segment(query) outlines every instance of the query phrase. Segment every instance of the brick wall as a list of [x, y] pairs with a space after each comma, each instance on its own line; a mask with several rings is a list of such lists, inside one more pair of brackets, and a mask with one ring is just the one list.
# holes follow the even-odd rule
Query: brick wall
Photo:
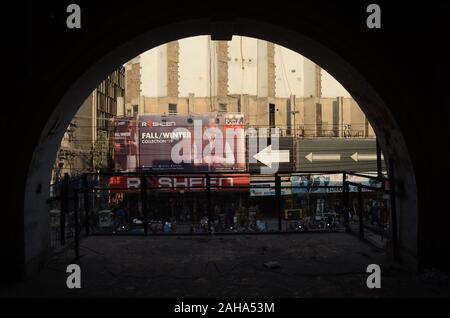
[[268, 96], [271, 97], [275, 97], [276, 92], [275, 91], [276, 80], [275, 69], [275, 47], [274, 43], [268, 42], [267, 43], [267, 50], [268, 70]]
[[179, 45], [178, 41], [175, 41], [167, 43], [167, 96], [172, 97], [177, 97], [179, 94], [179, 72], [178, 68], [179, 62]]
[[140, 63], [129, 63], [126, 68], [126, 90], [125, 103], [129, 104], [135, 103], [139, 98], [141, 92], [140, 88], [141, 84], [141, 78], [140, 69], [141, 71]]
[[315, 96], [319, 98], [323, 97], [322, 96], [322, 89], [321, 85], [322, 81], [321, 76], [321, 68], [319, 65], [315, 64]]
[[228, 43], [225, 41], [219, 41], [217, 47], [218, 53], [217, 51], [218, 65], [218, 89], [217, 93], [219, 97], [226, 97], [228, 93]]

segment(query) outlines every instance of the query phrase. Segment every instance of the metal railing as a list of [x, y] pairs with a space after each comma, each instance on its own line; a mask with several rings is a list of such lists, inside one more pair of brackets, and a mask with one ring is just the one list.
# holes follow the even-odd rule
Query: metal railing
[[[330, 172], [290, 171], [267, 175], [238, 171], [232, 172], [155, 172], [111, 173], [87, 173], [71, 180], [66, 173], [63, 181], [53, 185], [52, 197], [48, 199], [52, 216], [51, 243], [54, 250], [72, 245], [78, 259], [80, 237], [90, 235], [181, 235], [244, 234], [348, 232], [358, 234], [361, 239], [368, 240], [369, 232], [390, 241], [397, 259], [397, 238], [394, 182], [392, 178], [339, 171]], [[364, 197], [374, 193], [388, 194], [390, 206], [389, 221], [384, 217], [382, 222], [372, 217], [371, 224], [366, 223], [370, 217], [363, 210]], [[339, 175], [342, 181], [333, 183], [316, 183], [320, 175]], [[372, 185], [351, 180], [351, 176], [374, 181]], [[352, 198], [356, 203], [356, 218], [352, 217]]]
[[[271, 127], [273, 128], [278, 128], [281, 136], [291, 136], [299, 138], [338, 138], [375, 138], [375, 134], [372, 134], [366, 129], [364, 124], [358, 125], [354, 125], [353, 127], [347, 128], [335, 125], [320, 125], [316, 125], [278, 125]], [[257, 125], [245, 124], [246, 128], [252, 128], [259, 131], [262, 130], [268, 135], [270, 134], [271, 126], [269, 125]]]
[[[343, 203], [345, 212], [345, 217], [346, 231], [358, 235], [361, 240], [367, 241], [378, 247], [391, 250], [395, 260], [399, 260], [398, 247], [396, 202], [395, 181], [393, 173], [393, 165], [391, 160], [389, 167], [389, 179], [379, 175], [373, 176], [355, 173], [344, 173], [343, 180]], [[379, 186], [373, 186], [347, 180], [347, 176], [358, 176], [370, 179], [377, 182]], [[356, 195], [351, 199], [350, 190], [351, 187], [356, 188]], [[352, 201], [357, 204], [351, 204]]]

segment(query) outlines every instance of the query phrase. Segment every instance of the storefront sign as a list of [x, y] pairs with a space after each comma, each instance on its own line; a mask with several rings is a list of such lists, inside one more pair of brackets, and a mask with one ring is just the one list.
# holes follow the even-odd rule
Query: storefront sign
[[[146, 178], [148, 190], [155, 190], [167, 192], [191, 192], [198, 191], [202, 192], [206, 191], [207, 182], [206, 177], [202, 176], [147, 176]], [[210, 183], [211, 191], [249, 191], [250, 181], [250, 176], [246, 174], [239, 174], [237, 175], [215, 175], [210, 177]], [[113, 192], [130, 192], [137, 191], [136, 188], [140, 188], [141, 182], [140, 177], [118, 176], [110, 177], [110, 186]]]
[[[275, 196], [276, 192], [275, 191], [275, 183], [273, 182], [271, 183], [255, 183], [251, 185], [250, 194], [250, 196]], [[281, 182], [281, 195], [291, 195], [292, 193], [290, 186], [291, 188], [291, 182]]]
[[[310, 174], [306, 175], [292, 175], [291, 178], [292, 186], [295, 188], [292, 188], [292, 193], [296, 194], [299, 193], [329, 193], [342, 192], [342, 188], [343, 184], [342, 174]], [[382, 185], [376, 179], [360, 177], [361, 176], [347, 175], [347, 181], [373, 187], [379, 187]], [[349, 192], [357, 192], [357, 187], [349, 184]], [[372, 191], [362, 187], [362, 192]], [[323, 188], [328, 187], [330, 188]]]

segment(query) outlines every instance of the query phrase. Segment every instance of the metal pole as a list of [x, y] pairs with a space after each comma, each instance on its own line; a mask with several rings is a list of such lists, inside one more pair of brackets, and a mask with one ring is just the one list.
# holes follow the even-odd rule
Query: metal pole
[[360, 239], [364, 239], [364, 235], [363, 218], [363, 205], [362, 194], [362, 190], [361, 186], [358, 185], [358, 201], [359, 219], [359, 233]]
[[275, 199], [276, 205], [278, 212], [278, 231], [281, 232], [282, 230], [282, 217], [281, 198], [281, 178], [277, 173], [275, 176]]
[[[141, 144], [140, 140], [139, 142], [138, 140], [138, 154], [136, 156], [136, 162], [137, 168], [136, 166], [136, 171], [141, 171], [140, 164], [141, 145]], [[139, 128], [139, 116], [137, 116], [137, 121], [134, 123], [136, 124], [135, 128], [135, 132], [137, 132]], [[141, 109], [141, 105], [137, 106], [139, 107], [138, 110], [140, 110]], [[143, 105], [142, 105], [143, 108], [145, 106]], [[135, 137], [134, 135], [133, 138]]]
[[342, 198], [342, 207], [341, 212], [342, 210], [344, 215], [343, 216], [346, 230], [348, 233], [349, 225], [349, 218], [348, 213], [349, 215], [348, 202], [348, 185], [346, 180], [347, 176], [345, 172], [343, 174], [342, 181], [343, 179]]
[[61, 200], [61, 204], [60, 225], [60, 242], [63, 247], [65, 244], [65, 226], [66, 216], [68, 208], [68, 204], [69, 184], [69, 177], [68, 173], [65, 173], [62, 187]]
[[[350, 199], [350, 191], [349, 184], [346, 180], [345, 185], [346, 202], [345, 202], [347, 218], [349, 218], [350, 210], [351, 212]], [[347, 229], [345, 229], [349, 232], [351, 231], [349, 222], [347, 225]]]
[[344, 124], [343, 107], [343, 98], [341, 99], [338, 98], [339, 104], [339, 119], [340, 123], [339, 128], [339, 137], [343, 137], [344, 133]]
[[376, 139], [376, 146], [377, 164], [377, 174], [378, 178], [382, 179], [382, 166], [381, 153], [381, 149], [378, 142], [378, 139]]
[[210, 175], [208, 174], [206, 174], [206, 187], [207, 203], [208, 223], [208, 231], [210, 235], [212, 232], [213, 225], [212, 218], [212, 213], [211, 194], [211, 184]]
[[141, 204], [143, 216], [144, 235], [148, 235], [148, 219], [147, 200], [147, 194], [146, 190], [147, 186], [146, 179], [145, 175], [140, 177], [141, 195]]
[[90, 208], [89, 203], [89, 196], [88, 183], [87, 176], [85, 173], [83, 182], [84, 188], [84, 200], [85, 220], [85, 229], [86, 235], [89, 235], [90, 234], [90, 230], [89, 225], [90, 224], [89, 219], [90, 215], [89, 217], [90, 211], [89, 213]]
[[396, 201], [396, 189], [395, 180], [394, 167], [394, 163], [392, 159], [390, 159], [389, 162], [389, 183], [391, 199], [391, 212], [392, 234], [392, 238], [393, 252], [394, 260], [399, 261], [398, 243], [397, 224]]
[[74, 192], [74, 213], [75, 239], [75, 260], [78, 260], [79, 258], [79, 229], [78, 231], [79, 226], [79, 222], [78, 203], [78, 193], [76, 189]]

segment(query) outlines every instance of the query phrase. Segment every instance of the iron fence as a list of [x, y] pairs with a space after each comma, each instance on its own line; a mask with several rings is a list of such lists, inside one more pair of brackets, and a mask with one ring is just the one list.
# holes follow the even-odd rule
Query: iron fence
[[80, 237], [88, 235], [204, 235], [344, 232], [354, 233], [380, 247], [396, 251], [395, 194], [393, 180], [379, 175], [368, 175], [338, 171], [332, 172], [281, 172], [271, 175], [264, 175], [240, 171], [230, 172], [149, 172], [117, 173], [87, 173], [71, 180], [66, 173], [63, 181], [51, 186], [51, 197], [48, 201], [50, 209], [50, 240], [52, 249], [56, 250], [69, 246], [74, 248], [78, 258]]

